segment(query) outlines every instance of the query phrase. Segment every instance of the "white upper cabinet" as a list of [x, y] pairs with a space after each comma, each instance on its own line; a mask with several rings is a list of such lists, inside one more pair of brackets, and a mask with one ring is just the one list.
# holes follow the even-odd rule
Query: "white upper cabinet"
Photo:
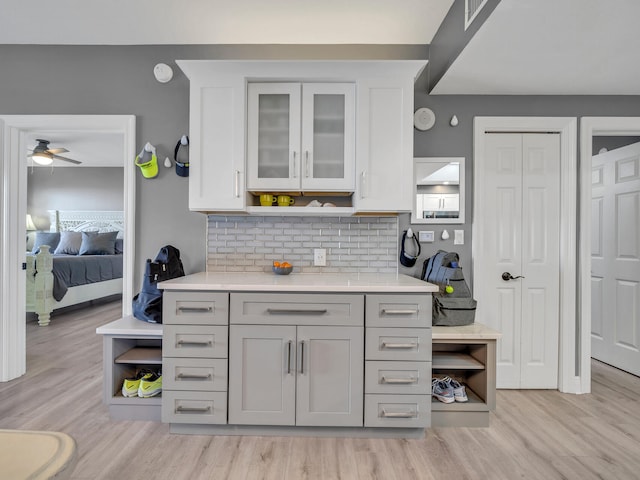
[[191, 210], [213, 212], [242, 211], [251, 213], [301, 215], [326, 214], [326, 208], [304, 206], [309, 194], [290, 208], [259, 207], [258, 193], [295, 192], [335, 192], [348, 206], [331, 210], [336, 214], [344, 214], [411, 211], [413, 206], [413, 89], [415, 80], [426, 64], [426, 60], [282, 61], [177, 60], [178, 64], [191, 81], [189, 206]]
[[247, 126], [248, 160], [247, 188], [253, 191], [327, 191], [350, 192], [354, 191], [354, 100], [354, 84], [331, 83], [249, 83], [248, 88], [248, 122]]
[[356, 161], [356, 192], [354, 203], [356, 212], [390, 212], [411, 211], [413, 207], [413, 88], [414, 78], [406, 76], [361, 79], [357, 84], [358, 91]]
[[244, 135], [245, 123], [245, 79], [241, 76], [221, 76], [199, 81], [192, 81], [190, 92], [190, 108], [189, 209], [199, 211], [244, 211], [246, 207], [245, 180], [245, 139]]

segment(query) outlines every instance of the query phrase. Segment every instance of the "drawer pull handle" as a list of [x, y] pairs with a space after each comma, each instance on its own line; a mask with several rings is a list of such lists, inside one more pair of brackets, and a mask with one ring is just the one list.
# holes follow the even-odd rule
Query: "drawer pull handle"
[[302, 341], [300, 343], [300, 348], [301, 352], [300, 357], [300, 374], [303, 375], [304, 375], [304, 353], [305, 343], [306, 342]]
[[183, 306], [177, 308], [179, 312], [190, 313], [209, 313], [213, 311], [213, 309], [211, 306], [207, 307], [181, 307]]
[[385, 384], [413, 384], [417, 382], [417, 380], [415, 377], [401, 378], [389, 378], [382, 376], [380, 382], [380, 383]]
[[212, 374], [195, 374], [183, 373], [179, 373], [177, 376], [178, 379], [196, 379], [207, 380], [212, 378]]
[[211, 407], [210, 406], [204, 407], [188, 407], [178, 406], [176, 410], [177, 413], [206, 413], [211, 411]]
[[382, 344], [382, 348], [385, 349], [414, 349], [418, 347], [418, 343], [393, 343], [383, 342]]
[[293, 314], [306, 315], [322, 315], [327, 313], [328, 309], [276, 309], [268, 308], [266, 313], [273, 315]]
[[383, 409], [382, 408], [381, 415], [382, 417], [387, 418], [417, 418], [417, 412], [388, 412]]
[[418, 310], [404, 309], [406, 310], [398, 309], [382, 309], [382, 314], [385, 315], [416, 315], [420, 312]]
[[180, 340], [177, 342], [178, 346], [212, 346], [212, 341], [196, 341]]

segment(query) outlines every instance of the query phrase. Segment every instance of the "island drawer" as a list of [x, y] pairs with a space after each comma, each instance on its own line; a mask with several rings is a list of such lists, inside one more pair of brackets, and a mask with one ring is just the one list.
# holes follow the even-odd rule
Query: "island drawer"
[[365, 356], [366, 360], [385, 360], [408, 361], [431, 361], [431, 329], [423, 328], [367, 328], [365, 335]]
[[199, 325], [203, 324], [210, 325], [228, 325], [229, 297], [229, 293], [199, 292], [171, 291], [166, 290], [163, 294], [163, 324], [180, 324]]
[[244, 294], [240, 293], [232, 293], [230, 299], [230, 323], [236, 324], [297, 325], [333, 325], [364, 326], [364, 295], [340, 294], [323, 294], [269, 293], [265, 294], [257, 293]]
[[163, 364], [163, 390], [204, 391], [226, 391], [228, 382], [228, 363], [226, 359], [194, 358], [171, 358], [165, 357]]
[[177, 325], [163, 325], [163, 357], [217, 358], [227, 358], [228, 354], [228, 326]]
[[164, 391], [162, 397], [162, 421], [166, 423], [199, 424], [227, 424], [227, 392], [221, 392], [173, 391]]
[[365, 408], [364, 423], [365, 427], [385, 427], [408, 428], [424, 428], [430, 426], [430, 417], [431, 413], [430, 409], [431, 395], [387, 395], [367, 394], [365, 397]]
[[431, 362], [378, 361], [365, 361], [365, 393], [372, 394], [431, 394]]
[[366, 295], [366, 327], [408, 327], [431, 328], [431, 312], [432, 306], [431, 295], [421, 294], [405, 294], [401, 295], [393, 294]]

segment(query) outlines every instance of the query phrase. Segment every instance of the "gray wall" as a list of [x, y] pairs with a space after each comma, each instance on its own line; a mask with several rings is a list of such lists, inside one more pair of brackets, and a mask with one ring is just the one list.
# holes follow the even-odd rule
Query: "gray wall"
[[[158, 146], [159, 159], [170, 154], [176, 142], [188, 129], [188, 81], [175, 65], [173, 60], [182, 58], [295, 59], [333, 58], [337, 59], [396, 58], [412, 59], [428, 58], [428, 46], [348, 46], [272, 46], [44, 46], [0, 45], [0, 114], [131, 114], [136, 116], [137, 150], [148, 140]], [[473, 167], [473, 116], [636, 116], [640, 110], [640, 96], [427, 96], [427, 74], [417, 81], [415, 107], [429, 107], [436, 113], [436, 124], [431, 130], [424, 132], [415, 131], [414, 156], [461, 156], [467, 159], [466, 222], [464, 226], [414, 226], [414, 230], [435, 230], [438, 239], [443, 228], [449, 229], [452, 238], [423, 246], [423, 256], [413, 269], [400, 268], [400, 272], [418, 275], [422, 260], [440, 248], [453, 250], [453, 228], [464, 228], [466, 245], [455, 249], [461, 253], [463, 268], [470, 273]], [[206, 260], [206, 215], [188, 212], [188, 180], [161, 168], [159, 177], [153, 180], [137, 179], [136, 281], [138, 285], [145, 258], [153, 257], [162, 245], [170, 243], [180, 248], [187, 273], [204, 270]], [[157, 83], [153, 76], [153, 66], [160, 61], [174, 66], [174, 79], [168, 84]], [[400, 232], [409, 226], [410, 215], [402, 214], [399, 225]], [[449, 120], [454, 113], [460, 119], [457, 127], [449, 127]]]
[[64, 167], [51, 169], [50, 167], [36, 167], [28, 170], [27, 205], [27, 213], [31, 214], [35, 225], [40, 230], [48, 230], [50, 226], [47, 210], [111, 210], [115, 211], [123, 209], [123, 167], [98, 167], [94, 168], [76, 167]]
[[612, 150], [635, 143], [640, 142], [640, 137], [630, 136], [594, 136], [592, 144], [592, 155], [596, 155], [603, 147], [608, 150]]

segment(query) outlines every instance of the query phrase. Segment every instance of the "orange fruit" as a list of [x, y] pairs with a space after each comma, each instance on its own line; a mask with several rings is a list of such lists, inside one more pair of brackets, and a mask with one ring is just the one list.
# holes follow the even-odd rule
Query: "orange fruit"
[[291, 264], [290, 263], [285, 261], [286, 262], [281, 263], [281, 267], [286, 268], [291, 267]]
[[274, 261], [273, 264], [273, 266], [277, 268], [281, 266], [280, 262], [276, 261]]

